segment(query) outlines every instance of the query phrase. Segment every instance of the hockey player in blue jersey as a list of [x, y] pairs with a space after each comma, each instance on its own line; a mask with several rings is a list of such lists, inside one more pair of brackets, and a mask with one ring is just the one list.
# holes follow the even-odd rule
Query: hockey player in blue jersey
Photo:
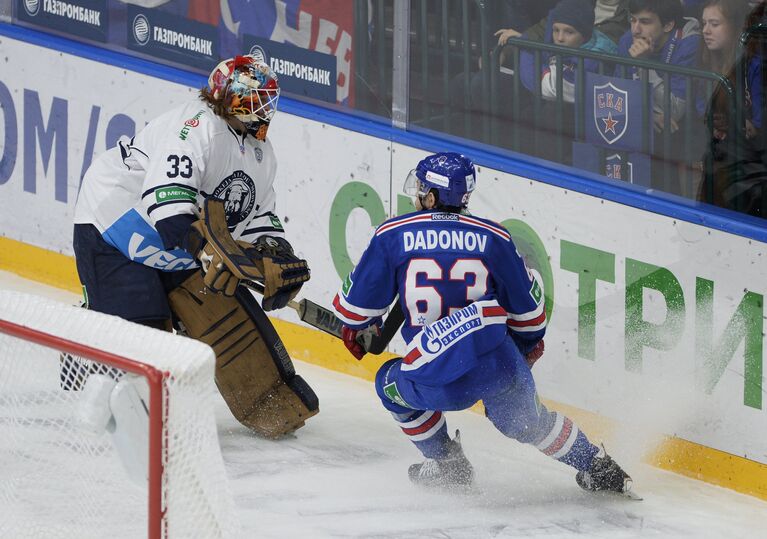
[[472, 484], [474, 470], [462, 450], [459, 433], [451, 440], [443, 412], [466, 409], [482, 399], [488, 419], [506, 436], [534, 446], [547, 455], [577, 469], [576, 482], [586, 490], [628, 493], [632, 479], [599, 447], [593, 444], [571, 419], [544, 406], [538, 399], [530, 367], [543, 354], [546, 317], [542, 287], [535, 274], [526, 267], [505, 227], [486, 219], [472, 216], [465, 210], [476, 183], [474, 164], [458, 153], [438, 153], [423, 159], [407, 178], [405, 192], [415, 196], [416, 212], [388, 220], [379, 226], [355, 269], [349, 275], [332, 303], [343, 324], [344, 343], [358, 360], [366, 353], [358, 339], [360, 331], [381, 326], [384, 314], [397, 296], [405, 318], [401, 333], [408, 345], [405, 356], [385, 362], [376, 374], [376, 390], [384, 405], [427, 460], [410, 466], [409, 477], [416, 484], [451, 487]]

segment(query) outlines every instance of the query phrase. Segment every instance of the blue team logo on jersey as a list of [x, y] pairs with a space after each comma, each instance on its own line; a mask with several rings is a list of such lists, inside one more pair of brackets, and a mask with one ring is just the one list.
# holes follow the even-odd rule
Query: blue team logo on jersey
[[594, 121], [598, 132], [608, 144], [613, 144], [622, 138], [626, 132], [628, 124], [628, 92], [614, 86], [610, 81], [602, 85], [594, 85]]
[[247, 217], [252, 210], [255, 203], [256, 191], [254, 182], [244, 171], [238, 170], [223, 180], [213, 192], [213, 197], [223, 200], [224, 204], [229, 228], [233, 228]]

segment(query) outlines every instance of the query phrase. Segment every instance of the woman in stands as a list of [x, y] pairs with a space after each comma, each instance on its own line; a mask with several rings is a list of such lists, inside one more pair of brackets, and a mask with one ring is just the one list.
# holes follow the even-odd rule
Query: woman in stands
[[[701, 18], [704, 45], [701, 67], [727, 77], [734, 91], [732, 95], [720, 84], [709, 98], [701, 97], [698, 101], [698, 111], [704, 113], [711, 135], [703, 165], [704, 173], [699, 198], [717, 205], [755, 215], [764, 216], [763, 204], [767, 203], [762, 194], [767, 177], [767, 169], [764, 162], [764, 141], [762, 135], [762, 59], [753, 46], [739, 47], [740, 34], [750, 23], [748, 0], [708, 0], [704, 5]], [[742, 106], [738, 109], [736, 96], [742, 92]], [[735, 118], [731, 118], [731, 113], [737, 109], [741, 112]]]

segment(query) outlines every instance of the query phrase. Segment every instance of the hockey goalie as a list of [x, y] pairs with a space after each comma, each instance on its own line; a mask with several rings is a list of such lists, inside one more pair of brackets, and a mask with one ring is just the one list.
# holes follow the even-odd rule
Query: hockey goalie
[[[299, 429], [308, 418], [318, 413], [318, 398], [309, 386], [297, 373], [265, 311], [284, 308], [311, 275], [306, 261], [295, 255], [275, 210], [276, 157], [266, 134], [276, 109], [280, 91], [277, 78], [268, 66], [252, 56], [239, 56], [221, 62], [209, 76], [208, 85], [195, 97], [155, 118], [131, 139], [124, 138], [96, 159], [84, 176], [75, 211], [74, 246], [77, 268], [88, 308], [156, 328], [176, 330], [210, 345], [216, 353], [215, 382], [236, 419], [263, 437], [278, 438]], [[107, 423], [119, 432], [121, 412], [141, 409], [141, 388], [113, 371], [95, 374], [75, 357], [62, 357], [62, 385], [69, 390], [83, 389], [83, 398], [97, 408], [96, 401], [111, 407], [112, 417], [84, 416], [87, 424]], [[265, 287], [261, 304], [239, 283], [244, 279], [257, 281]]]

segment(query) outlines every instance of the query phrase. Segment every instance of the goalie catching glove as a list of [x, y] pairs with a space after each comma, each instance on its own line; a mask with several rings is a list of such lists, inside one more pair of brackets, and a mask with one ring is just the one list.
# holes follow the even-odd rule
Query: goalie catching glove
[[200, 262], [204, 285], [211, 290], [232, 297], [241, 279], [263, 281], [265, 290], [262, 305], [265, 311], [284, 307], [299, 291], [303, 283], [309, 279], [309, 269], [306, 261], [295, 256], [288, 242], [281, 238], [263, 237], [258, 239], [255, 245], [233, 239], [228, 229], [223, 201], [216, 199], [206, 198], [201, 209], [201, 218], [192, 225], [184, 243], [184, 248]]
[[295, 297], [305, 281], [309, 279], [310, 272], [306, 261], [298, 258], [293, 252], [291, 245], [283, 238], [267, 236], [260, 236], [253, 245], [246, 249], [246, 253], [254, 259], [263, 261], [264, 296], [261, 307], [266, 311], [283, 308]]

